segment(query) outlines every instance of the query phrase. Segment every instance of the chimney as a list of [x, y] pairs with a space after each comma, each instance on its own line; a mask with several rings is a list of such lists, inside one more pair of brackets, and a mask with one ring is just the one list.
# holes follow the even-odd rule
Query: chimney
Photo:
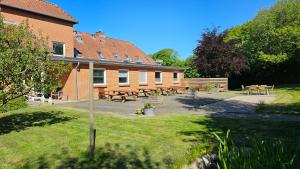
[[104, 32], [100, 31], [99, 31], [95, 33], [95, 36], [101, 39], [106, 37]]

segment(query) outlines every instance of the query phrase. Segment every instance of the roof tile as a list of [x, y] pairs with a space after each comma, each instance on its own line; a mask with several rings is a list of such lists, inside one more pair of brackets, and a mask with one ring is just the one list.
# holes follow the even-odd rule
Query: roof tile
[[0, 0], [0, 4], [14, 8], [16, 8], [31, 12], [40, 14], [56, 18], [68, 21], [73, 23], [77, 23], [78, 21], [64, 11], [63, 9], [56, 5], [45, 0]]
[[[143, 64], [156, 64], [156, 62], [154, 61], [147, 55], [137, 47], [131, 43], [127, 41], [119, 40], [111, 38], [105, 37], [106, 36], [102, 33], [98, 33], [94, 35], [91, 34], [78, 32], [76, 31], [74, 34], [74, 46], [81, 54], [81, 58], [101, 60], [100, 59], [98, 52], [101, 52], [104, 56], [106, 60], [111, 61], [116, 61], [114, 55], [119, 55], [120, 57], [120, 61], [123, 62], [125, 61], [125, 57], [127, 56], [129, 57], [131, 62], [136, 63], [137, 59], [139, 56]], [[82, 39], [82, 41], [78, 41], [77, 37], [81, 37], [78, 39]]]

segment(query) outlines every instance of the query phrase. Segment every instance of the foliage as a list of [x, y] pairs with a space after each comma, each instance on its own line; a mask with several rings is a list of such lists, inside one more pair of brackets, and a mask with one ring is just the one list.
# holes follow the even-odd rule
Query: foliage
[[10, 100], [8, 103], [0, 108], [0, 112], [4, 112], [8, 111], [15, 110], [27, 107], [27, 101], [25, 97], [20, 97], [13, 100]]
[[150, 103], [145, 103], [144, 105], [144, 109], [150, 109], [155, 107]]
[[161, 65], [168, 66], [176, 66], [181, 67], [183, 66], [183, 62], [179, 59], [179, 54], [175, 50], [169, 48], [163, 49], [157, 52], [150, 56], [155, 60], [163, 60], [163, 64]]
[[247, 81], [251, 82], [251, 79], [255, 79], [258, 81], [262, 81], [270, 83], [279, 82], [277, 83], [300, 82], [300, 70], [299, 72], [300, 60], [300, 0], [281, 0], [271, 7], [271, 8], [260, 11], [254, 19], [242, 25], [230, 29], [226, 38], [224, 39], [227, 41], [235, 41], [237, 47], [241, 47], [250, 64], [249, 72], [243, 73], [243, 81]]
[[217, 27], [211, 30], [207, 30], [202, 34], [202, 38], [198, 41], [198, 45], [194, 51], [194, 53], [196, 56], [195, 63], [196, 67], [201, 74], [206, 77], [228, 77], [233, 74], [240, 74], [242, 70], [244, 70], [247, 66], [247, 62], [243, 55], [242, 49], [236, 46], [234, 41], [230, 41], [226, 42], [224, 40], [227, 34], [226, 31], [219, 33]]
[[186, 67], [186, 69], [184, 73], [186, 79], [187, 78], [196, 78], [200, 77], [200, 75], [197, 69], [196, 68], [195, 64], [194, 64], [196, 57], [195, 55], [192, 55], [187, 58], [186, 59], [183, 63], [184, 63], [184, 67]]
[[43, 38], [41, 35], [37, 36], [31, 31], [27, 21], [19, 25], [5, 25], [1, 16], [0, 17], [0, 91], [0, 98], [2, 107], [11, 100], [26, 95], [34, 90], [35, 92], [44, 93], [48, 93], [56, 89], [61, 86], [60, 81], [61, 78], [70, 67], [64, 63], [56, 63], [51, 60], [51, 52], [50, 52], [47, 39]]
[[296, 167], [294, 162], [295, 158], [295, 148], [287, 146], [280, 140], [254, 140], [250, 141], [247, 145], [243, 145], [237, 146], [229, 137], [229, 129], [224, 139], [220, 137], [214, 133], [215, 136], [219, 142], [219, 149], [218, 154], [219, 160], [218, 169], [236, 169], [234, 168], [247, 169], [251, 168], [260, 169], [272, 168], [285, 169], [291, 169]]

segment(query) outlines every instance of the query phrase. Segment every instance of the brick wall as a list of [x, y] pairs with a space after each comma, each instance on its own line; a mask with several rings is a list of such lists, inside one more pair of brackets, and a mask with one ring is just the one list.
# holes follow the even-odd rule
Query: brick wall
[[66, 47], [66, 56], [71, 57], [73, 57], [73, 25], [74, 24], [63, 21], [57, 19], [53, 19], [49, 17], [39, 15], [28, 12], [23, 11], [3, 6], [1, 6], [1, 13], [4, 17], [4, 21], [5, 20], [12, 22], [20, 23], [27, 19], [30, 26], [30, 27], [36, 35], [41, 35], [46, 38], [46, 36], [49, 40], [49, 46], [52, 50], [52, 41], [55, 41], [64, 43]]
[[[174, 71], [170, 70], [160, 70], [150, 69], [140, 68], [142, 69], [124, 67], [108, 66], [103, 67], [103, 66], [94, 65], [94, 68], [104, 68], [106, 71], [106, 86], [94, 86], [94, 95], [97, 99], [99, 90], [109, 91], [117, 89], [125, 89], [136, 90], [143, 87], [146, 88], [167, 87], [174, 86], [181, 86], [183, 79], [183, 72]], [[89, 69], [87, 64], [80, 64], [80, 71], [77, 71], [78, 94], [78, 98], [81, 100], [89, 99]], [[67, 79], [64, 83], [63, 91], [64, 95], [68, 97], [71, 101], [76, 99], [75, 88], [76, 64], [73, 65], [74, 69], [67, 75]], [[119, 82], [119, 73], [118, 73], [120, 69], [125, 69], [129, 71], [129, 85], [120, 85]], [[147, 85], [139, 85], [139, 71], [147, 71]], [[162, 71], [162, 84], [155, 84], [155, 71]], [[179, 82], [173, 82], [173, 72], [177, 72], [179, 76]]]

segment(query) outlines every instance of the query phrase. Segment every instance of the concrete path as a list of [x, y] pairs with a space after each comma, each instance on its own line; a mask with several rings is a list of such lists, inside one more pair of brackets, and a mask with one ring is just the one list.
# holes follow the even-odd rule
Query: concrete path
[[[246, 95], [239, 95], [228, 93], [215, 94], [202, 93], [198, 93], [195, 98], [189, 94], [185, 95], [171, 96], [165, 97], [162, 105], [157, 106], [156, 115], [177, 114], [194, 114], [214, 116], [219, 116], [237, 118], [255, 118], [260, 119], [283, 120], [287, 120], [300, 121], [300, 116], [286, 115], [279, 115], [271, 114], [273, 115], [257, 114], [255, 111], [258, 104], [263, 103], [270, 103], [277, 97], [273, 96], [266, 96], [254, 95], [250, 96]], [[145, 102], [149, 102], [147, 98], [141, 98], [137, 101], [129, 101], [125, 103], [108, 101], [105, 100], [95, 101], [95, 108], [96, 112], [100, 112], [111, 113], [128, 116], [136, 116], [135, 113], [137, 108], [142, 108]], [[87, 110], [89, 109], [89, 102], [80, 102], [66, 103], [60, 104], [63, 106], [82, 109]]]

